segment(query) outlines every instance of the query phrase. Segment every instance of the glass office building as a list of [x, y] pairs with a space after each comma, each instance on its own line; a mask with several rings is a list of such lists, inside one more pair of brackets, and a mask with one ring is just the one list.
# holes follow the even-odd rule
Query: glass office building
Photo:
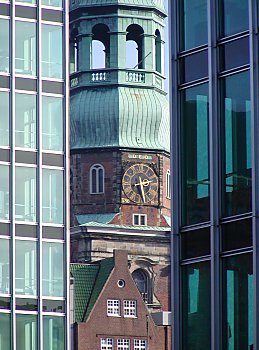
[[0, 350], [68, 350], [68, 271], [68, 252], [69, 248], [68, 231], [69, 224], [68, 211], [68, 135], [68, 100], [67, 43], [68, 3], [61, 0], [0, 0]]
[[172, 272], [173, 349], [190, 350], [251, 350], [259, 349], [259, 169], [259, 137], [258, 84], [259, 79], [258, 10], [258, 0], [174, 0], [170, 2], [171, 60], [171, 85], [172, 149], [173, 197]]

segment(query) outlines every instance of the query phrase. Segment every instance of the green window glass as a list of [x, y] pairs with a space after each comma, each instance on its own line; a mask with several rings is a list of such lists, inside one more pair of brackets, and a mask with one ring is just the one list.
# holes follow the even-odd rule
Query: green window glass
[[36, 350], [38, 349], [37, 342], [37, 316], [35, 315], [23, 314], [17, 314], [16, 317], [16, 350]]
[[42, 76], [49, 78], [55, 78], [62, 79], [63, 75], [62, 58], [63, 45], [62, 47], [63, 39], [62, 26], [49, 25], [43, 24], [42, 27]]
[[0, 349], [7, 350], [11, 350], [11, 342], [12, 344], [11, 337], [11, 319], [10, 314], [8, 314], [0, 313]]
[[63, 205], [64, 201], [63, 196], [63, 171], [57, 170], [43, 169], [43, 189], [44, 189], [42, 198], [43, 222], [46, 223], [50, 223], [63, 224]]
[[63, 151], [63, 99], [61, 98], [47, 96], [43, 96], [42, 99], [42, 146], [44, 150]]
[[0, 239], [0, 294], [6, 294], [10, 293], [10, 275], [9, 256], [9, 240], [7, 239]]
[[210, 349], [210, 275], [210, 262], [202, 262], [182, 267], [183, 279], [183, 336], [183, 350], [201, 350]]
[[64, 342], [65, 335], [64, 322], [64, 318], [62, 317], [47, 316], [43, 316], [43, 350], [64, 350], [65, 348], [65, 340]]
[[209, 220], [209, 212], [210, 208], [209, 197], [209, 157], [208, 134], [208, 87], [206, 83], [189, 89], [184, 90], [181, 94], [181, 124], [182, 146], [183, 151], [182, 160], [182, 217], [183, 225], [188, 225]]
[[252, 190], [251, 167], [252, 160], [251, 151], [251, 116], [249, 71], [229, 76], [223, 79], [221, 84], [222, 92], [222, 119], [223, 135], [222, 139], [226, 142], [223, 143], [223, 201], [223, 216], [231, 216], [251, 211], [251, 194]]
[[180, 11], [180, 46], [181, 50], [186, 50], [206, 44], [207, 44], [208, 40], [207, 15], [207, 0], [183, 0], [179, 1]]
[[15, 55], [15, 72], [20, 74], [29, 75], [36, 75], [36, 23], [30, 22], [20, 21], [16, 21], [15, 28], [15, 46], [16, 50]]
[[16, 187], [15, 196], [15, 216], [16, 220], [23, 221], [27, 221], [36, 222], [36, 168], [22, 167], [17, 166], [15, 174], [15, 189]]
[[43, 262], [43, 295], [47, 296], [64, 297], [64, 264], [63, 243], [57, 243], [43, 242], [43, 257], [44, 261]]
[[[1, 119], [0, 128], [0, 146], [8, 146], [9, 144], [9, 94], [8, 92], [0, 91], [0, 121]], [[1, 28], [0, 30], [0, 36], [1, 34]], [[0, 41], [1, 43], [1, 38]]]
[[36, 4], [36, 0], [16, 0], [17, 3], [21, 3], [32, 4]]
[[7, 220], [9, 219], [9, 166], [5, 165], [0, 165], [0, 219], [4, 219]]
[[46, 6], [57, 7], [62, 7], [63, 3], [62, 4], [62, 0], [41, 0], [42, 5]]
[[36, 95], [33, 95], [17, 93], [15, 95], [15, 143], [16, 147], [29, 148], [36, 149]]
[[20, 240], [16, 240], [15, 251], [15, 290], [16, 294], [25, 295], [37, 295], [37, 263], [36, 242], [32, 241]]
[[223, 294], [222, 298], [223, 302], [223, 350], [237, 350], [252, 349], [253, 341], [253, 281], [252, 258], [252, 254], [244, 254], [223, 259]]
[[1, 42], [0, 51], [0, 72], [4, 72], [8, 73], [9, 71], [9, 36], [9, 20], [0, 18], [0, 44]]
[[221, 25], [221, 36], [227, 36], [235, 34], [241, 32], [249, 30], [249, 6], [248, 8], [249, 0], [220, 0], [219, 4], [220, 6], [220, 14], [219, 18], [222, 20]]

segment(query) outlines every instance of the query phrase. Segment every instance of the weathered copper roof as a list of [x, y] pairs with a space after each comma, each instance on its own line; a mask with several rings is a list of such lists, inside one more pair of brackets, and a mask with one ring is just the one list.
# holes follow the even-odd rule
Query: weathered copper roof
[[76, 5], [87, 6], [100, 6], [107, 5], [105, 6], [112, 5], [122, 5], [141, 6], [156, 7], [161, 9], [164, 10], [164, 1], [162, 0], [70, 0], [71, 7], [72, 6]]

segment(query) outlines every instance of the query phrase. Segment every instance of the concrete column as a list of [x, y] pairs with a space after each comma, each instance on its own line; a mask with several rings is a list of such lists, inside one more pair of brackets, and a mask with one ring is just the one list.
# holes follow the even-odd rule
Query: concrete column
[[92, 34], [79, 34], [78, 39], [78, 71], [83, 71], [91, 69], [91, 56], [92, 38]]
[[149, 70], [154, 70], [155, 68], [155, 36], [153, 35], [147, 34], [143, 34], [143, 61], [142, 65], [144, 69]]
[[110, 32], [110, 68], [120, 68], [125, 69], [126, 65], [126, 32]]

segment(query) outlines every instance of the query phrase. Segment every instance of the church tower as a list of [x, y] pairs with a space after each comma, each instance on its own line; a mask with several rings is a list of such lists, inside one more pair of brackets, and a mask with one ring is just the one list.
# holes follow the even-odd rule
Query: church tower
[[166, 16], [162, 0], [72, 0], [70, 6], [70, 31], [71, 111], [71, 225], [83, 224], [87, 221], [98, 221], [98, 217], [105, 217], [107, 222], [117, 225], [128, 225], [168, 227], [170, 212], [169, 120], [168, 103], [164, 89], [164, 20]]

